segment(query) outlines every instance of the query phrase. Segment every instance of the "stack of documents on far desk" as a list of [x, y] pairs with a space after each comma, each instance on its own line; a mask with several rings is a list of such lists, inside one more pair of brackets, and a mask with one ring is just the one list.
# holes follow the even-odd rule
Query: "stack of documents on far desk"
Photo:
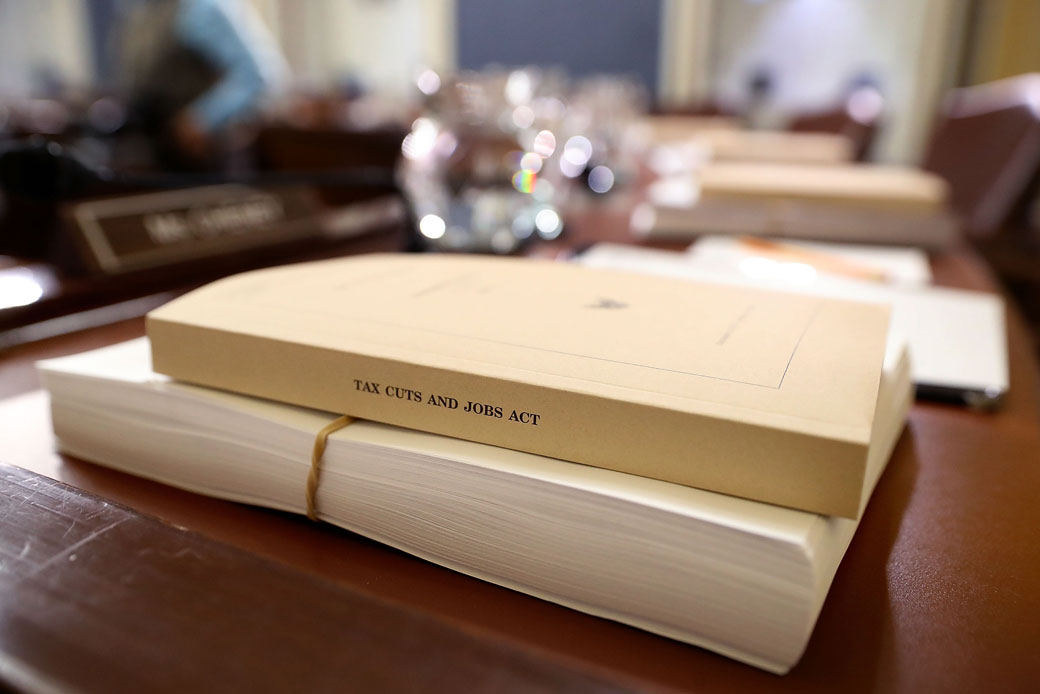
[[780, 131], [752, 131], [741, 129], [739, 119], [723, 116], [679, 116], [657, 115], [645, 118], [635, 131], [636, 136], [652, 149], [650, 156], [651, 168], [660, 172], [656, 164], [666, 158], [692, 167], [704, 161], [764, 162], [825, 165], [851, 162], [855, 154], [853, 141], [841, 134]]
[[663, 178], [648, 186], [648, 201], [637, 209], [632, 220], [633, 230], [654, 239], [686, 239], [703, 234], [728, 233], [842, 242], [909, 244], [924, 247], [944, 247], [956, 240], [955, 217], [946, 209], [948, 187], [944, 180], [929, 172], [903, 167], [857, 164], [825, 166], [766, 163], [711, 162], [692, 173]]
[[[358, 420], [329, 437], [316, 504], [322, 519], [446, 567], [594, 615], [601, 616], [697, 645], [780, 674], [793, 667], [805, 648], [835, 572], [857, 526], [857, 520], [825, 516], [501, 448]], [[149, 344], [143, 339], [40, 364], [51, 398], [54, 427], [62, 452], [202, 494], [299, 513], [305, 511], [305, 486], [315, 434], [337, 415], [172, 382], [150, 371]], [[902, 428], [911, 393], [905, 350], [893, 349], [886, 355], [867, 463], [867, 493], [877, 481]]]

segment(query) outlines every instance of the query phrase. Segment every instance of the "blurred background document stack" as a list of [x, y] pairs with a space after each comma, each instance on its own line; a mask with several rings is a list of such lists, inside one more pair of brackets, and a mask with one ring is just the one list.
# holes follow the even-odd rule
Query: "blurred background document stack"
[[634, 214], [633, 224], [637, 231], [652, 239], [682, 239], [709, 233], [730, 233], [864, 243], [895, 243], [934, 248], [946, 246], [956, 238], [956, 219], [945, 209], [949, 188], [939, 176], [912, 168], [855, 164], [829, 166], [785, 163], [714, 162], [705, 164], [692, 174], [664, 177], [648, 188], [648, 202]]

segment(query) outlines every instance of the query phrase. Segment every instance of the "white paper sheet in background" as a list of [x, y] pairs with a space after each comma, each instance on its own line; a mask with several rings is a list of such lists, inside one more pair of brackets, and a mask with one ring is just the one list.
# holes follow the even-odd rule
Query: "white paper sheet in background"
[[[979, 406], [991, 405], [1007, 390], [1009, 381], [1004, 303], [999, 295], [936, 287], [914, 282], [897, 285], [838, 277], [789, 264], [770, 274], [768, 263], [740, 264], [743, 259], [754, 257], [749, 253], [737, 258], [726, 245], [706, 236], [685, 253], [611, 244], [597, 244], [575, 260], [587, 266], [634, 271], [699, 281], [769, 288], [784, 291], [862, 301], [887, 303], [892, 306], [891, 333], [906, 340], [910, 349], [913, 379], [922, 394], [957, 399]], [[920, 274], [909, 257], [896, 253], [889, 258], [890, 264], [909, 279]], [[846, 248], [849, 258], [866, 262], [866, 257]], [[877, 262], [885, 257], [881, 253], [872, 259]], [[705, 242], [703, 253], [696, 248]]]
[[[918, 248], [829, 243], [788, 240], [777, 240], [773, 242], [785, 248], [802, 249], [811, 254], [823, 254], [831, 256], [882, 272], [890, 284], [905, 286], [924, 286], [932, 284], [932, 277], [927, 254]], [[686, 252], [690, 258], [719, 267], [726, 267], [739, 272], [741, 263], [752, 254], [742, 239], [729, 236], [703, 236], [689, 246]]]

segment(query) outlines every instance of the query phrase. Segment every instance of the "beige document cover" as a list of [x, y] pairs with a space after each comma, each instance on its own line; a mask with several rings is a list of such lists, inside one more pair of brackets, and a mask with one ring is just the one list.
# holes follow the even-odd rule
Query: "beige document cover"
[[879, 306], [680, 281], [528, 260], [451, 256], [376, 255], [259, 270], [218, 281], [153, 311], [147, 320], [155, 370], [181, 380], [650, 477], [825, 514], [858, 517], [888, 324], [888, 309]]
[[649, 187], [649, 204], [632, 217], [633, 229], [652, 238], [684, 239], [703, 234], [748, 234], [790, 238], [878, 244], [883, 243], [940, 248], [957, 241], [957, 221], [946, 205], [948, 186], [942, 179], [930, 173], [906, 167], [865, 165], [812, 166], [787, 164], [710, 163], [688, 177], [658, 181]]
[[697, 133], [696, 138], [710, 149], [713, 160], [719, 162], [770, 162], [816, 166], [823, 164], [847, 164], [854, 158], [855, 150], [853, 142], [846, 136], [833, 133], [821, 133], [774, 131], [753, 131], [733, 129], [710, 129]]
[[933, 212], [941, 209], [948, 196], [948, 184], [935, 174], [908, 167], [854, 164], [828, 167], [791, 164], [715, 163], [704, 167], [697, 173], [701, 199], [723, 197], [778, 198], [821, 201], [857, 205], [896, 207], [904, 210]]

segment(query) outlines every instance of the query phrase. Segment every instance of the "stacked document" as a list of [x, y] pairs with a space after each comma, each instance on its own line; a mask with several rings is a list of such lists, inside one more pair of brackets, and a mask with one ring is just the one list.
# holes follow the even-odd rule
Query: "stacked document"
[[[329, 436], [315, 506], [319, 518], [443, 566], [585, 612], [703, 647], [777, 673], [789, 671], [802, 654], [840, 561], [859, 521], [802, 511], [626, 473], [369, 421], [356, 421]], [[339, 415], [172, 381], [151, 371], [149, 343], [144, 339], [40, 364], [51, 401], [54, 427], [61, 450], [71, 455], [199, 493], [299, 513], [306, 511], [306, 487], [315, 435]], [[906, 349], [890, 346], [884, 357], [867, 449], [864, 486], [867, 496], [878, 479], [899, 436], [912, 393]]]
[[823, 514], [857, 519], [867, 496], [866, 468], [888, 331], [889, 310], [886, 306], [709, 283], [697, 283], [534, 260], [448, 256], [370, 255], [267, 269], [226, 278], [191, 292], [151, 312], [146, 320], [154, 370], [180, 381], [502, 447]]
[[869, 243], [913, 244], [920, 247], [941, 248], [956, 242], [956, 219], [947, 208], [948, 186], [939, 176], [919, 170], [894, 166], [837, 164], [829, 166], [769, 163], [715, 162], [703, 166], [693, 174], [671, 175], [648, 186], [648, 202], [638, 207], [631, 222], [635, 231], [655, 239], [686, 239], [705, 234], [750, 234], [812, 240]]

